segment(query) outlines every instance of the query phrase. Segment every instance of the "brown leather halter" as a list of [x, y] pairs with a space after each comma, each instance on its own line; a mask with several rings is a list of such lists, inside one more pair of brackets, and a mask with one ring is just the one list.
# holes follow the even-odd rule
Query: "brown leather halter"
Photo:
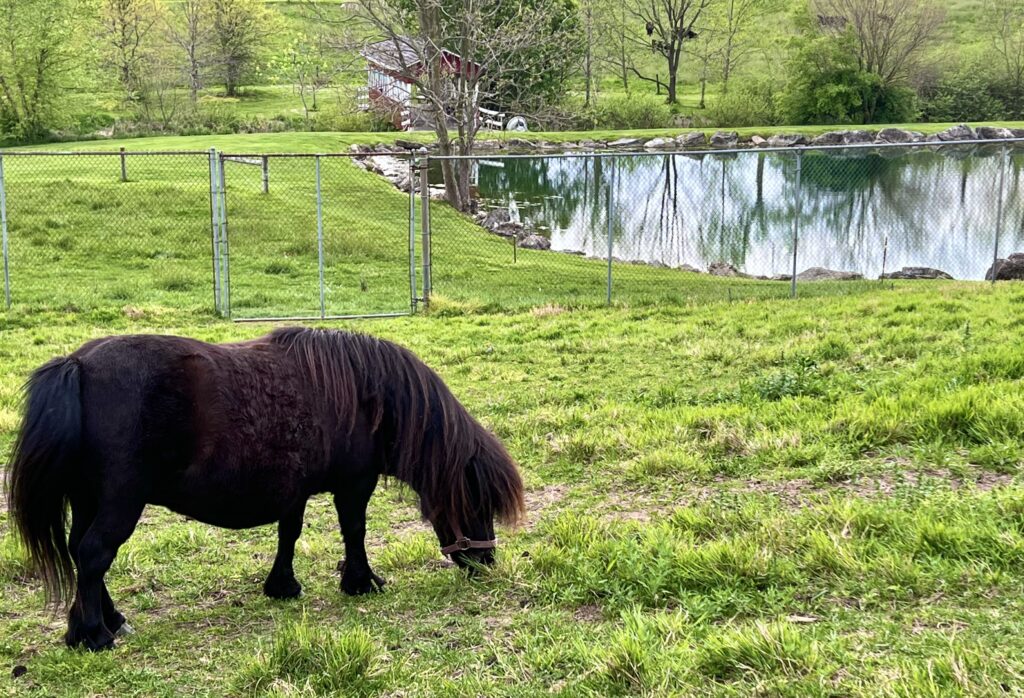
[[472, 549], [495, 549], [497, 544], [497, 539], [485, 540], [472, 540], [462, 534], [460, 529], [457, 527], [453, 530], [456, 537], [455, 542], [441, 548], [441, 553], [449, 556], [456, 552], [465, 551]]

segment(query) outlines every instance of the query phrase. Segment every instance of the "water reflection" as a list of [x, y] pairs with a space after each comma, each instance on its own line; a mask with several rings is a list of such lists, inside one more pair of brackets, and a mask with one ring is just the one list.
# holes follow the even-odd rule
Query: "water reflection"
[[609, 231], [615, 258], [679, 267], [687, 264], [704, 269], [712, 262], [725, 261], [750, 274], [770, 275], [790, 272], [797, 227], [797, 269], [816, 266], [860, 272], [869, 277], [905, 266], [932, 266], [961, 279], [981, 279], [991, 263], [997, 225], [999, 170], [1006, 161], [1004, 230], [1000, 240], [1001, 255], [1024, 250], [1024, 203], [1021, 199], [1021, 156], [1015, 154], [1004, 161], [998, 151], [964, 150], [805, 153], [800, 174], [802, 195], [797, 202], [797, 160], [794, 153], [751, 153], [712, 155], [657, 155], [580, 158], [531, 158], [481, 163], [478, 172], [480, 195], [492, 206], [509, 206], [526, 226], [551, 237], [553, 249], [602, 256], [608, 253]]

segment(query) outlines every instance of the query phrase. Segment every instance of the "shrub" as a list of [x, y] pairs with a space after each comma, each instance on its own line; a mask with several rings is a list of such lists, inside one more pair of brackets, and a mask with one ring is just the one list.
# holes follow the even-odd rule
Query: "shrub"
[[769, 79], [746, 79], [733, 81], [728, 93], [722, 95], [704, 112], [707, 119], [713, 126], [732, 127], [743, 127], [777, 125], [782, 123], [779, 102], [780, 98], [779, 85]]

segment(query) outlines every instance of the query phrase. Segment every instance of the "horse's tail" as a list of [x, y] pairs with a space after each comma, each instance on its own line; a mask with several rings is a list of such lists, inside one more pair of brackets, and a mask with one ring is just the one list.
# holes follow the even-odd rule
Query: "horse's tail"
[[82, 412], [80, 394], [80, 365], [76, 359], [64, 357], [52, 360], [33, 373], [26, 386], [27, 406], [7, 476], [8, 507], [16, 529], [42, 579], [48, 602], [58, 604], [70, 597], [74, 582], [74, 569], [65, 534], [67, 503], [72, 467], [79, 455], [82, 426]]

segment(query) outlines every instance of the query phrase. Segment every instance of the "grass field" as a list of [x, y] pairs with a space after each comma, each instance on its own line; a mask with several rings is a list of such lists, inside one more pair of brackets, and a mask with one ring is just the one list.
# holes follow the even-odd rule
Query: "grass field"
[[[468, 407], [503, 438], [522, 466], [528, 485], [529, 523], [505, 537], [498, 567], [477, 582], [442, 564], [432, 534], [417, 520], [407, 493], [388, 485], [371, 502], [370, 558], [390, 584], [383, 594], [353, 599], [339, 593], [334, 567], [342, 549], [329, 501], [318, 499], [310, 508], [296, 566], [306, 593], [294, 603], [269, 602], [259, 592], [275, 546], [273, 529], [222, 532], [152, 508], [108, 575], [112, 593], [138, 632], [112, 653], [95, 656], [62, 649], [60, 619], [42, 610], [42, 595], [9, 536], [0, 545], [0, 650], [5, 674], [16, 664], [29, 669], [20, 679], [3, 679], [1, 692], [15, 695], [489, 695], [995, 695], [1020, 684], [1024, 667], [1024, 489], [1021, 485], [1024, 354], [1018, 341], [1024, 290], [1013, 283], [998, 287], [939, 284], [812, 302], [768, 301], [683, 307], [565, 310], [551, 304], [520, 313], [429, 316], [345, 325], [407, 344], [438, 370]], [[32, 367], [93, 337], [124, 332], [178, 333], [218, 341], [256, 336], [268, 327], [235, 325], [184, 309], [144, 305], [130, 313], [55, 312], [21, 316], [0, 331], [0, 453], [8, 453], [17, 424], [17, 390]]]
[[[295, 568], [305, 595], [292, 603], [271, 602], [259, 592], [276, 544], [273, 528], [224, 532], [151, 507], [107, 577], [112, 595], [137, 631], [114, 652], [96, 656], [63, 649], [61, 618], [43, 610], [42, 593], [0, 513], [0, 695], [505, 696], [698, 696], [709, 695], [862, 696], [997, 695], [1016, 691], [1024, 676], [1024, 411], [1023, 286], [949, 282], [803, 286], [809, 296], [786, 300], [784, 285], [717, 279], [619, 264], [616, 305], [604, 309], [604, 263], [523, 249], [513, 267], [508, 244], [440, 206], [434, 210], [437, 299], [429, 315], [334, 324], [382, 336], [409, 346], [436, 369], [470, 410], [501, 437], [520, 463], [528, 486], [528, 523], [504, 537], [495, 569], [474, 581], [444, 564], [408, 493], [390, 483], [371, 502], [370, 555], [376, 571], [390, 581], [383, 594], [350, 599], [339, 592], [335, 567], [343, 549], [328, 499], [311, 502]], [[129, 159], [129, 183], [119, 183], [116, 156], [68, 161], [7, 158], [15, 307], [0, 314], [0, 465], [7, 461], [19, 418], [19, 389], [31, 369], [89, 339], [113, 333], [159, 332], [223, 341], [259, 336], [272, 325], [238, 325], [213, 317], [205, 159]], [[242, 168], [230, 180], [233, 291], [245, 314], [316, 307], [311, 162], [271, 166], [271, 195], [259, 194], [259, 168]], [[330, 310], [390, 308], [408, 303], [406, 196], [344, 161], [324, 161]], [[318, 151], [345, 147], [345, 135], [294, 135], [135, 141], [151, 148]]]

